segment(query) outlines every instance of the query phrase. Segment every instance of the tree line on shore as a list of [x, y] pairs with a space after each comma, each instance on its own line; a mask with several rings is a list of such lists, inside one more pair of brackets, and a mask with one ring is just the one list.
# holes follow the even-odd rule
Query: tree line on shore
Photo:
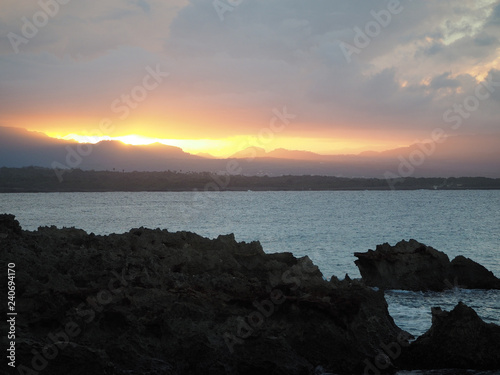
[[12, 168], [1, 167], [0, 172], [0, 192], [76, 192], [99, 191], [242, 191], [250, 190], [261, 191], [273, 191], [332, 190], [413, 190], [422, 189], [445, 190], [476, 189], [500, 189], [500, 179], [487, 178], [483, 177], [415, 178], [411, 177], [389, 180], [382, 178], [356, 178], [309, 175], [255, 176], [220, 174], [205, 172], [164, 171], [160, 172], [136, 172], [100, 171], [75, 169], [65, 172], [62, 180], [58, 178], [53, 169], [36, 167]]

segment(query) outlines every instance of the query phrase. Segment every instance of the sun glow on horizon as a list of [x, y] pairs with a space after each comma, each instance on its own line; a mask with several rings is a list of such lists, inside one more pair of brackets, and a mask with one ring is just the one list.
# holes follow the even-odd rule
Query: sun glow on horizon
[[245, 149], [251, 147], [261, 148], [268, 152], [280, 148], [291, 150], [308, 151], [323, 155], [346, 154], [356, 154], [365, 151], [382, 151], [401, 146], [401, 143], [387, 142], [377, 142], [370, 140], [339, 139], [291, 137], [283, 137], [264, 141], [255, 136], [241, 135], [220, 139], [172, 139], [156, 138], [133, 134], [112, 137], [107, 135], [97, 136], [89, 136], [72, 133], [64, 136], [48, 132], [46, 134], [53, 138], [75, 141], [79, 143], [88, 143], [95, 144], [102, 141], [119, 141], [126, 145], [145, 146], [159, 143], [164, 145], [178, 147], [184, 151], [193, 154], [209, 154], [218, 158], [225, 158]]
[[[195, 154], [204, 152], [208, 152], [207, 150], [215, 151], [226, 146], [224, 141], [205, 139], [190, 140], [188, 139], [168, 139], [147, 137], [135, 134], [114, 137], [108, 136], [86, 136], [72, 133], [65, 136], [63, 136], [47, 133], [48, 136], [55, 138], [67, 140], [73, 140], [79, 143], [88, 143], [95, 144], [104, 141], [118, 141], [124, 144], [137, 146], [150, 145], [157, 143], [169, 146], [179, 147], [180, 148], [187, 152]], [[216, 156], [217, 152], [212, 154]]]

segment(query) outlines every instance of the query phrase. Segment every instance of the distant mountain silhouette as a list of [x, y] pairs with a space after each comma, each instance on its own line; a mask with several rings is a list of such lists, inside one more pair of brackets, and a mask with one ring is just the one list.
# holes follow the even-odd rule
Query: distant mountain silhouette
[[263, 148], [255, 147], [249, 147], [234, 154], [230, 158], [242, 159], [251, 158], [276, 158], [280, 159], [301, 160], [328, 160], [332, 156], [327, 156], [308, 151], [294, 150], [289, 150], [282, 148], [280, 148], [267, 152]]
[[0, 127], [0, 165], [4, 166], [19, 167], [32, 165], [46, 167], [58, 166], [61, 168], [108, 169], [144, 170], [145, 166], [149, 170], [162, 170], [176, 167], [175, 160], [201, 160], [201, 157], [184, 152], [181, 148], [157, 143], [149, 145], [134, 146], [125, 144], [119, 141], [102, 141], [96, 144], [80, 144], [76, 142], [51, 138], [42, 133], [30, 132], [24, 129]]
[[409, 177], [452, 177], [469, 176], [500, 177], [500, 135], [476, 136], [454, 136], [441, 143], [417, 144], [381, 152], [364, 152], [357, 155], [322, 155], [307, 151], [279, 149], [268, 152], [258, 147], [251, 147], [236, 153], [227, 159], [219, 159], [207, 154], [192, 155], [179, 148], [158, 143], [145, 146], [131, 146], [118, 141], [103, 141], [93, 145], [51, 138], [42, 133], [28, 131], [24, 129], [0, 127], [0, 166], [11, 167], [37, 166], [52, 168], [77, 168], [89, 170], [148, 171], [182, 171], [226, 173], [240, 173], [246, 175], [317, 175], [351, 177], [384, 177], [388, 178]]
[[267, 157], [267, 153], [264, 148], [256, 147], [249, 147], [237, 152], [229, 157], [230, 159], [234, 158], [235, 159], [244, 159], [260, 157], [259, 158]]
[[308, 151], [294, 150], [288, 150], [283, 148], [279, 148], [267, 153], [270, 157], [286, 159], [301, 160], [325, 160], [329, 157], [325, 157], [325, 155], [321, 155], [313, 152]]
[[203, 158], [210, 159], [218, 159], [218, 158], [208, 153], [202, 152], [198, 153], [196, 155]]

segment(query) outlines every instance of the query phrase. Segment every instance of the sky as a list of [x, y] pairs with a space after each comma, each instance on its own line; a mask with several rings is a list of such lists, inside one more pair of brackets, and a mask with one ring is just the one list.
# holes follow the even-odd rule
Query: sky
[[306, 150], [324, 154], [353, 153], [369, 150], [380, 151], [430, 139], [437, 128], [449, 135], [500, 133], [500, 1], [482, 0], [446, 0], [434, 1], [402, 0], [310, 0], [108, 0], [104, 2], [73, 0], [47, 0], [33, 1], [3, 0], [0, 21], [0, 126], [20, 127], [58, 137], [70, 137], [82, 141], [95, 142], [102, 139], [121, 139], [130, 143], [145, 143], [157, 140], [180, 147], [189, 152], [209, 152], [218, 156], [225, 156], [249, 146]]

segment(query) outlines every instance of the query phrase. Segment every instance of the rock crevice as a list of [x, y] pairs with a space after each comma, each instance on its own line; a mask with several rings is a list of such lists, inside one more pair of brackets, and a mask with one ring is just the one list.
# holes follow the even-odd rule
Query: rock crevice
[[208, 239], [189, 232], [170, 233], [166, 230], [137, 228], [126, 233], [98, 236], [73, 228], [42, 227], [35, 231], [23, 231], [12, 215], [0, 215], [0, 243], [2, 259], [16, 264], [17, 310], [19, 314], [16, 336], [17, 363], [26, 374], [31, 369], [52, 375], [90, 374], [313, 374], [318, 367], [334, 373], [362, 373], [365, 359], [377, 356], [380, 343], [395, 340], [401, 332], [389, 315], [383, 293], [377, 292], [357, 281], [326, 281], [319, 270], [307, 257], [297, 258], [290, 253], [266, 254], [258, 242], [237, 242], [232, 234]]
[[481, 319], [473, 309], [461, 302], [451, 311], [444, 311], [439, 308], [432, 308], [432, 325], [430, 329], [403, 351], [401, 356], [397, 361], [399, 365], [409, 369], [426, 369], [449, 368], [500, 370], [500, 326], [486, 323]]
[[397, 369], [460, 367], [465, 368], [500, 368], [499, 357], [500, 327], [482, 322], [472, 309], [460, 303], [451, 313], [433, 308], [433, 324], [430, 330], [410, 345], [407, 339], [411, 336], [397, 327], [389, 313], [383, 292], [366, 286], [381, 283], [386, 287], [401, 286], [405, 279], [402, 273], [412, 270], [407, 276], [411, 288], [440, 290], [443, 275], [459, 275], [471, 285], [488, 285], [494, 281], [482, 267], [461, 256], [450, 262], [445, 254], [415, 241], [399, 243], [394, 249], [386, 243], [365, 254], [356, 254], [365, 280], [326, 280], [309, 258], [297, 258], [290, 253], [266, 254], [258, 242], [237, 242], [233, 235], [222, 235], [214, 239], [204, 238], [194, 233], [136, 228], [126, 233], [101, 236], [73, 228], [40, 227], [35, 231], [24, 231], [12, 215], [0, 215], [0, 256], [4, 263], [15, 263], [16, 275], [16, 364], [18, 372], [24, 374], [78, 375], [251, 374], [339, 374], [392, 373]]

